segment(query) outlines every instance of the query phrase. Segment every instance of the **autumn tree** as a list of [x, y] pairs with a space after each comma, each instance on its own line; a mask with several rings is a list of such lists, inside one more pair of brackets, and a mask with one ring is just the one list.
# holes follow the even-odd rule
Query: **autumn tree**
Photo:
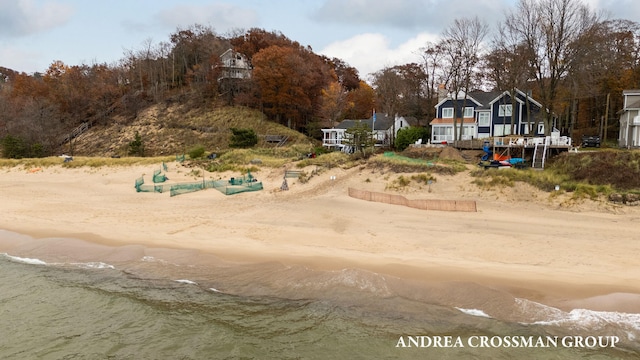
[[347, 93], [347, 107], [345, 111], [344, 118], [351, 119], [366, 119], [372, 116], [372, 113], [376, 106], [376, 94], [374, 89], [364, 81], [360, 81], [359, 87]]
[[421, 65], [414, 63], [399, 65], [385, 68], [373, 74], [373, 84], [375, 88], [377, 97], [376, 101], [380, 110], [381, 111], [392, 116], [398, 114], [405, 116], [411, 116], [421, 119], [425, 117], [428, 111], [426, 107], [430, 104], [427, 101], [427, 75]]
[[328, 84], [328, 86], [322, 90], [322, 94], [320, 108], [318, 112], [318, 116], [321, 120], [321, 127], [333, 127], [338, 121], [342, 119], [347, 106], [347, 92], [337, 80]]
[[262, 50], [253, 56], [253, 78], [259, 87], [263, 111], [269, 116], [279, 123], [298, 130], [304, 129], [312, 117], [321, 99], [321, 92], [332, 78], [331, 73], [319, 57], [301, 48], [273, 46]]

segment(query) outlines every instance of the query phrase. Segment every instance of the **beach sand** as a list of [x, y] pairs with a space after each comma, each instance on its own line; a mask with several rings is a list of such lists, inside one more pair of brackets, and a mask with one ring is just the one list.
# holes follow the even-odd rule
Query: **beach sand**
[[[470, 170], [456, 175], [436, 175], [436, 181], [430, 186], [413, 182], [403, 189], [389, 189], [400, 174], [362, 167], [322, 170], [305, 183], [288, 178], [289, 191], [280, 191], [285, 168], [265, 168], [253, 174], [264, 184], [264, 190], [227, 196], [213, 189], [170, 197], [168, 193], [136, 193], [134, 180], [144, 174], [146, 183], [151, 183], [151, 174], [161, 166], [137, 166], [68, 169], [58, 166], [39, 169], [5, 168], [0, 170], [0, 228], [32, 237], [32, 241], [8, 236], [0, 242], [0, 252], [50, 261], [60, 259], [86, 261], [140, 256], [140, 248], [189, 249], [212, 254], [230, 263], [256, 264], [274, 262], [323, 270], [362, 269], [424, 285], [424, 289], [453, 289], [445, 284], [467, 284], [471, 295], [476, 287], [537, 301], [566, 310], [575, 308], [640, 313], [640, 238], [640, 209], [591, 200], [573, 201], [568, 194], [546, 194], [525, 184], [493, 190], [482, 190], [471, 183]], [[355, 199], [348, 196], [349, 187], [356, 189], [399, 194], [411, 199], [476, 200], [477, 212], [430, 211]], [[169, 162], [167, 174], [170, 183], [202, 180], [181, 164]], [[490, 309], [485, 296], [482, 304], [474, 303], [473, 296], [456, 296], [456, 306]], [[238, 173], [204, 173], [206, 179], [225, 179]], [[438, 292], [426, 291], [422, 296], [438, 303]], [[316, 168], [302, 169], [309, 173]]]

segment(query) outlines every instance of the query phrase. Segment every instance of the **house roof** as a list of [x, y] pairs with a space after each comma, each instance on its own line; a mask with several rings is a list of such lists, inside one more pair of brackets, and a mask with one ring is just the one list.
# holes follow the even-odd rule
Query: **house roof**
[[[376, 113], [375, 128], [372, 130], [387, 130], [392, 127], [394, 121], [394, 117], [386, 116], [388, 115]], [[335, 128], [342, 129], [348, 129], [354, 126], [359, 123], [363, 123], [372, 129], [373, 117], [367, 119], [362, 119], [356, 120], [350, 119], [346, 119], [339, 123]]]
[[501, 92], [497, 91], [488, 92], [476, 91], [477, 92], [472, 92], [471, 94], [481, 105], [475, 110], [486, 110], [490, 109], [490, 103], [495, 99], [501, 95]]
[[[475, 102], [478, 106], [475, 110], [486, 110], [490, 109], [491, 104], [497, 101], [502, 97], [511, 93], [508, 91], [492, 91], [488, 92], [480, 91], [472, 91], [467, 94], [467, 99]], [[523, 97], [529, 97], [529, 101], [533, 104], [541, 108], [541, 104], [534, 99], [530, 96], [518, 89], [516, 89], [517, 94]], [[451, 95], [440, 101], [435, 107], [437, 108], [447, 101], [452, 99]], [[459, 94], [458, 98], [460, 101], [462, 95]], [[517, 102], [522, 100], [516, 99]]]

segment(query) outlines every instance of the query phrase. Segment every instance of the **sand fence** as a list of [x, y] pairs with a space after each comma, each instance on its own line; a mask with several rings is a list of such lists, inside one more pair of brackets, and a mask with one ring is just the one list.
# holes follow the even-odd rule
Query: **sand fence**
[[447, 200], [425, 199], [411, 200], [399, 195], [388, 194], [350, 188], [348, 190], [348, 195], [351, 197], [363, 200], [405, 206], [418, 209], [427, 210], [447, 211], [468, 212], [477, 212], [476, 203], [474, 200]]

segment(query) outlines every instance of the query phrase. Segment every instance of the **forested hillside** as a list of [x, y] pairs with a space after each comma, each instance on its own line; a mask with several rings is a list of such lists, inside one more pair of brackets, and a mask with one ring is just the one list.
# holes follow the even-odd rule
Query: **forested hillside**
[[[72, 149], [77, 134], [88, 128], [77, 140], [79, 151], [85, 138], [92, 139], [87, 149], [96, 154], [122, 152], [122, 145], [131, 140], [133, 128], [153, 142], [153, 153], [178, 149], [196, 141], [210, 141], [212, 146], [224, 146], [222, 133], [214, 140], [199, 139], [202, 134], [186, 133], [183, 129], [223, 129], [228, 134], [220, 109], [230, 106], [256, 110], [260, 115], [247, 117], [280, 125], [316, 140], [322, 135], [319, 129], [331, 126], [344, 119], [370, 118], [373, 111], [417, 118], [423, 126], [433, 118], [440, 91], [458, 94], [478, 90], [512, 91], [516, 88], [532, 94], [548, 112], [544, 116], [545, 132], [555, 127], [577, 139], [583, 134], [603, 133], [610, 140], [617, 137], [618, 124], [616, 112], [622, 108], [622, 90], [640, 88], [640, 24], [630, 20], [605, 18], [595, 13], [581, 0], [521, 1], [506, 12], [500, 24], [487, 24], [481, 18], [457, 19], [444, 30], [436, 43], [426, 43], [415, 51], [422, 55], [422, 62], [388, 66], [372, 74], [361, 74], [343, 60], [324, 56], [278, 32], [255, 28], [224, 36], [215, 33], [209, 26], [196, 25], [180, 28], [159, 43], [148, 41], [135, 50], [128, 50], [116, 64], [103, 63], [70, 65], [54, 60], [44, 73], [24, 74], [0, 66], [0, 141], [13, 149], [8, 156], [31, 157], [51, 155]], [[246, 56], [252, 74], [245, 78], [227, 78], [220, 56], [229, 49]], [[161, 146], [149, 137], [153, 134], [168, 134]], [[260, 134], [259, 123], [242, 123]], [[103, 144], [98, 152], [95, 144]]]

